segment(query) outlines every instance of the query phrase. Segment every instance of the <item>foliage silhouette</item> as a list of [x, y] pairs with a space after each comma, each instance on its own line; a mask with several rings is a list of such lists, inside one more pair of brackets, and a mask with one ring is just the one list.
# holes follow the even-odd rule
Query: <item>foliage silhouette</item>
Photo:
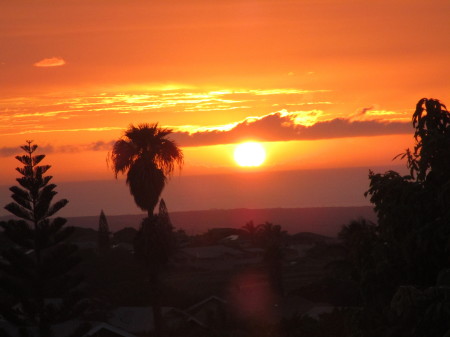
[[173, 234], [173, 229], [165, 202], [162, 198], [159, 205], [159, 212], [151, 217], [145, 218], [142, 222], [134, 241], [134, 248], [136, 257], [146, 265], [149, 273], [152, 277], [156, 277], [160, 272], [164, 270], [168, 263], [171, 256], [175, 249], [175, 238]]
[[173, 131], [171, 129], [161, 128], [156, 124], [141, 124], [136, 127], [132, 125], [125, 131], [123, 138], [115, 142], [113, 149], [109, 157], [110, 162], [112, 162], [113, 170], [116, 176], [120, 173], [128, 175], [126, 181], [137, 206], [148, 212], [148, 216], [151, 217], [168, 178], [173, 172], [176, 165], [181, 168], [183, 161], [183, 154], [181, 150], [175, 143], [175, 142], [166, 137]]
[[169, 224], [165, 227], [159, 224], [169, 221], [167, 210], [164, 201], [160, 201], [160, 213], [154, 216], [153, 211], [159, 200], [168, 178], [173, 172], [176, 166], [181, 167], [183, 163], [183, 154], [180, 148], [168, 136], [172, 131], [171, 129], [161, 128], [156, 124], [141, 124], [136, 127], [132, 125], [126, 130], [122, 138], [115, 142], [113, 149], [109, 157], [116, 179], [119, 173], [128, 175], [126, 181], [137, 206], [148, 212], [148, 217], [143, 220], [135, 241], [135, 249], [138, 257], [144, 264], [148, 272], [150, 285], [152, 292], [153, 311], [155, 326], [155, 332], [157, 336], [163, 336], [163, 323], [159, 295], [159, 274], [163, 266], [167, 263], [171, 249], [171, 239], [159, 241], [156, 239], [169, 237], [172, 233], [172, 227], [169, 232], [164, 232], [163, 228], [169, 228]]
[[253, 221], [248, 221], [245, 225], [241, 227], [249, 238], [251, 242], [263, 248], [264, 250], [263, 260], [266, 268], [272, 290], [279, 295], [283, 295], [283, 284], [282, 280], [283, 272], [284, 240], [287, 233], [283, 231], [281, 225], [275, 225], [269, 222], [267, 222], [255, 226]]
[[246, 235], [252, 239], [253, 238], [257, 235], [260, 229], [260, 225], [255, 225], [253, 221], [250, 221], [245, 224], [245, 225], [241, 227], [244, 231]]
[[370, 187], [366, 193], [375, 207], [378, 217], [378, 232], [381, 240], [385, 242], [387, 261], [398, 269], [398, 284], [415, 284], [421, 286], [430, 286], [435, 284], [439, 272], [444, 268], [450, 267], [448, 258], [450, 229], [448, 225], [450, 217], [450, 114], [442, 103], [433, 99], [420, 99], [413, 115], [413, 125], [416, 129], [414, 135], [416, 142], [413, 152], [408, 149], [401, 157], [407, 159], [407, 165], [410, 170], [410, 176], [401, 176], [392, 170], [384, 174], [369, 173]]
[[107, 220], [103, 210], [102, 209], [100, 215], [99, 219], [98, 236], [98, 248], [99, 252], [106, 252], [111, 248], [111, 244], [110, 235], [111, 234]]
[[382, 174], [369, 173], [370, 186], [365, 195], [370, 197], [378, 218], [378, 224], [374, 226], [365, 222], [353, 223], [343, 228], [339, 236], [347, 250], [346, 258], [348, 263], [352, 265], [351, 276], [359, 284], [363, 305], [358, 321], [354, 328], [362, 336], [420, 336], [441, 337], [450, 333], [450, 281], [445, 277], [450, 269], [450, 164], [450, 115], [444, 104], [437, 100], [423, 98], [417, 104], [412, 119], [415, 143], [414, 150], [408, 149], [397, 157], [405, 159], [410, 175], [403, 176], [393, 170]]
[[86, 308], [80, 300], [80, 289], [81, 278], [73, 273], [73, 269], [80, 261], [76, 247], [65, 243], [74, 229], [66, 226], [66, 219], [60, 217], [52, 218], [56, 213], [66, 205], [68, 201], [64, 199], [54, 202], [56, 184], [50, 184], [51, 177], [44, 174], [50, 169], [50, 165], [39, 165], [46, 155], [35, 155], [38, 146], [27, 140], [27, 144], [21, 147], [26, 154], [16, 157], [24, 166], [16, 169], [22, 176], [16, 180], [20, 185], [11, 187], [12, 197], [14, 201], [6, 205], [5, 209], [21, 219], [0, 223], [4, 230], [4, 235], [13, 243], [12, 247], [1, 252], [0, 268], [2, 275], [0, 282], [0, 286], [12, 296], [11, 306], [2, 312], [3, 317], [18, 327], [25, 335], [31, 330], [37, 330], [37, 334], [42, 337], [52, 337], [51, 326], [78, 316]]

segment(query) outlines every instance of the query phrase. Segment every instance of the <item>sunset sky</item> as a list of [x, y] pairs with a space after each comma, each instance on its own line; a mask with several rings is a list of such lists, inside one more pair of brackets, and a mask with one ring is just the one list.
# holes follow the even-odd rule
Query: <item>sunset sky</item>
[[[127, 208], [104, 205], [88, 208], [86, 215], [99, 213], [99, 206], [112, 213], [138, 212], [123, 188], [123, 181], [116, 182], [106, 163], [107, 152], [129, 124], [157, 122], [174, 130], [173, 138], [184, 149], [185, 167], [169, 184], [169, 209], [207, 209], [213, 207], [297, 207], [317, 205], [365, 204], [363, 196], [368, 169], [398, 165], [391, 158], [413, 145], [411, 119], [416, 103], [421, 97], [436, 98], [450, 105], [450, 20], [450, 2], [446, 0], [419, 1], [349, 0], [230, 0], [226, 1], [198, 0], [131, 0], [23, 1], [1, 1], [0, 20], [0, 168], [1, 202], [9, 202], [8, 186], [14, 184], [17, 162], [14, 157], [27, 138], [34, 140], [45, 154], [56, 184], [61, 185], [61, 195], [73, 198], [69, 216], [83, 210], [81, 194], [91, 194], [85, 182], [95, 180], [126, 198]], [[361, 168], [362, 176], [356, 178], [355, 195], [345, 202], [339, 199], [339, 192], [352, 181], [336, 187], [329, 177], [317, 183], [318, 196], [304, 191], [280, 190], [282, 182], [271, 180], [274, 175], [295, 174], [288, 179], [311, 179], [323, 173]], [[235, 145], [248, 140], [261, 141], [266, 150], [268, 158], [260, 168], [239, 168], [232, 157]], [[253, 193], [267, 196], [233, 203], [233, 185], [243, 177], [255, 179]], [[195, 181], [207, 178], [213, 186], [196, 199]], [[178, 193], [192, 193], [182, 201], [174, 196]], [[212, 176], [229, 176], [231, 180], [216, 179]], [[329, 199], [330, 189], [337, 193]], [[323, 200], [309, 203], [308, 198]], [[77, 194], [68, 187], [77, 186]]]

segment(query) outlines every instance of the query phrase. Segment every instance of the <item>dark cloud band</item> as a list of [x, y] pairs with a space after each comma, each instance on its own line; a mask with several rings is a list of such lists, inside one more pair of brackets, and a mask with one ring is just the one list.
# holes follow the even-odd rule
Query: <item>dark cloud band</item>
[[227, 131], [221, 131], [217, 130], [198, 132], [190, 134], [186, 132], [174, 132], [172, 138], [178, 142], [180, 146], [198, 146], [222, 144], [235, 143], [250, 139], [262, 141], [316, 140], [323, 139], [387, 135], [412, 133], [412, 127], [410, 123], [400, 122], [389, 122], [373, 120], [359, 121], [348, 119], [339, 118], [328, 121], [322, 121], [310, 126], [306, 126], [294, 123], [295, 115], [287, 115], [280, 113], [275, 113], [253, 121], [245, 121], [236, 125], [235, 127]]
[[[204, 131], [192, 133], [176, 131], [170, 136], [182, 147], [190, 147], [237, 143], [248, 140], [270, 141], [314, 140], [353, 137], [360, 137], [401, 134], [412, 134], [412, 128], [411, 123], [401, 122], [390, 122], [374, 120], [357, 121], [352, 118], [347, 119], [339, 118], [318, 122], [310, 126], [306, 126], [295, 123], [296, 114], [273, 113], [257, 119], [245, 120], [227, 131], [216, 130]], [[69, 145], [56, 148], [50, 145], [40, 147], [42, 153], [94, 151], [110, 151], [115, 140], [107, 142], [101, 141], [83, 145]], [[12, 156], [20, 153], [19, 147], [2, 147], [0, 151], [0, 157]]]

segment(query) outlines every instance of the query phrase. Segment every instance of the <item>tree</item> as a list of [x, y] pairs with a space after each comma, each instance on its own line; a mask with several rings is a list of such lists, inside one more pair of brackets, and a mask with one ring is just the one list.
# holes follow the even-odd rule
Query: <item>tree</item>
[[105, 215], [103, 210], [102, 209], [100, 215], [99, 219], [98, 236], [98, 249], [100, 252], [104, 252], [108, 251], [111, 247], [110, 236], [111, 232], [109, 230], [109, 226]]
[[175, 238], [173, 234], [173, 228], [165, 202], [162, 198], [159, 205], [159, 212], [151, 217], [143, 220], [134, 241], [134, 248], [137, 258], [146, 264], [151, 277], [156, 277], [166, 267], [170, 257], [175, 249]]
[[[334, 275], [337, 281], [342, 282], [355, 291], [355, 295], [354, 299], [356, 304], [363, 306], [370, 311], [370, 318], [376, 320], [386, 305], [390, 300], [395, 290], [397, 284], [396, 277], [396, 267], [387, 258], [385, 242], [380, 239], [377, 229], [377, 225], [364, 219], [353, 220], [348, 224], [343, 226], [338, 235], [340, 241], [341, 253], [335, 254], [335, 257], [342, 255], [342, 258], [332, 262], [328, 267], [333, 267]], [[370, 322], [365, 322], [366, 326]]]
[[161, 128], [156, 124], [141, 124], [136, 127], [132, 125], [126, 130], [123, 137], [114, 143], [113, 149], [109, 158], [112, 163], [114, 173], [117, 177], [119, 173], [126, 174], [126, 181], [137, 206], [148, 213], [148, 217], [143, 220], [136, 239], [135, 247], [141, 252], [137, 254], [144, 263], [149, 275], [149, 280], [153, 295], [153, 310], [156, 334], [160, 337], [163, 333], [163, 324], [159, 296], [159, 274], [162, 266], [167, 263], [170, 249], [168, 241], [159, 242], [155, 239], [161, 235], [161, 227], [158, 223], [166, 221], [169, 217], [163, 201], [160, 205], [160, 215], [154, 215], [153, 211], [159, 200], [168, 178], [173, 172], [176, 166], [181, 167], [183, 163], [183, 153], [173, 140], [167, 137], [172, 131], [171, 129]]
[[[378, 224], [374, 227], [362, 226], [344, 229], [341, 235], [350, 251], [349, 256], [358, 270], [357, 279], [363, 286], [365, 297], [362, 324], [364, 336], [439, 336], [450, 335], [448, 322], [450, 318], [450, 282], [443, 282], [444, 276], [450, 267], [450, 166], [450, 115], [445, 106], [439, 100], [422, 98], [417, 104], [412, 119], [415, 143], [413, 150], [408, 149], [397, 157], [405, 159], [409, 174], [404, 176], [394, 171], [389, 171], [383, 174], [369, 173], [370, 185], [365, 195], [370, 197], [378, 218]], [[363, 246], [356, 244], [355, 237], [362, 241]]]
[[248, 222], [243, 226], [240, 228], [245, 232], [242, 234], [248, 238], [253, 245], [255, 245], [257, 240], [257, 235], [259, 234], [260, 226], [261, 225], [255, 225], [253, 221], [252, 220]]
[[268, 221], [258, 226], [258, 233], [261, 244], [265, 251], [263, 258], [268, 274], [271, 287], [276, 294], [283, 295], [283, 288], [282, 275], [284, 251], [283, 242], [284, 236], [287, 234], [282, 229], [280, 225], [274, 225]]
[[13, 244], [10, 248], [1, 252], [0, 269], [2, 273], [0, 285], [11, 297], [11, 306], [1, 313], [5, 318], [20, 329], [22, 335], [28, 335], [30, 331], [37, 330], [37, 335], [43, 337], [52, 336], [51, 325], [79, 316], [84, 307], [80, 300], [79, 286], [82, 278], [73, 274], [73, 269], [80, 261], [76, 254], [77, 250], [75, 246], [66, 244], [65, 241], [74, 229], [66, 226], [66, 219], [53, 216], [67, 204], [68, 200], [62, 199], [53, 203], [53, 199], [57, 193], [55, 189], [57, 185], [49, 183], [52, 177], [44, 174], [50, 169], [49, 165], [39, 165], [46, 155], [34, 155], [38, 146], [27, 140], [27, 145], [20, 147], [25, 151], [25, 155], [15, 157], [24, 165], [16, 169], [22, 177], [16, 179], [20, 186], [10, 187], [13, 201], [4, 208], [22, 220], [12, 220], [0, 223], [5, 235]]
[[413, 116], [414, 136], [416, 144], [413, 151], [408, 149], [399, 157], [407, 159], [407, 166], [410, 171], [410, 176], [403, 176], [391, 170], [384, 174], [369, 173], [370, 187], [366, 193], [375, 207], [378, 217], [378, 230], [380, 237], [385, 243], [386, 257], [398, 271], [399, 283], [416, 284], [422, 286], [429, 286], [434, 284], [441, 269], [450, 267], [448, 258], [450, 229], [449, 223], [450, 219], [450, 115], [445, 106], [437, 100], [424, 98], [419, 101]]
[[153, 215], [153, 211], [159, 200], [160, 196], [169, 176], [173, 173], [176, 165], [181, 168], [183, 161], [183, 153], [176, 143], [167, 137], [172, 131], [171, 129], [161, 128], [156, 124], [141, 124], [136, 127], [132, 125], [125, 131], [123, 138], [115, 142], [110, 158], [116, 178], [120, 172], [127, 175], [126, 182], [135, 201], [136, 205], [148, 213], [149, 218]]
[[159, 213], [144, 219], [136, 236], [134, 242], [134, 250], [137, 259], [143, 263], [146, 268], [149, 283], [151, 284], [150, 292], [152, 297], [153, 311], [155, 326], [155, 331], [158, 337], [162, 334], [163, 324], [161, 308], [161, 288], [159, 276], [166, 267], [175, 248], [175, 238], [173, 234], [173, 229], [164, 200], [162, 198], [159, 207]]
[[260, 227], [256, 225], [255, 225], [253, 221], [250, 221], [245, 224], [245, 225], [241, 227], [245, 232], [245, 234], [249, 236], [250, 237], [255, 237], [258, 232]]

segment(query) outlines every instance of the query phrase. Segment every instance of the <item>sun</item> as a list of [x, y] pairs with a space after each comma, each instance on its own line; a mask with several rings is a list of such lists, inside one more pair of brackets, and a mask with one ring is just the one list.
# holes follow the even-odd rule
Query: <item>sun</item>
[[248, 167], [256, 167], [261, 165], [265, 161], [266, 157], [266, 153], [264, 147], [260, 143], [254, 142], [248, 142], [237, 145], [235, 149], [234, 154], [234, 158], [239, 166]]

